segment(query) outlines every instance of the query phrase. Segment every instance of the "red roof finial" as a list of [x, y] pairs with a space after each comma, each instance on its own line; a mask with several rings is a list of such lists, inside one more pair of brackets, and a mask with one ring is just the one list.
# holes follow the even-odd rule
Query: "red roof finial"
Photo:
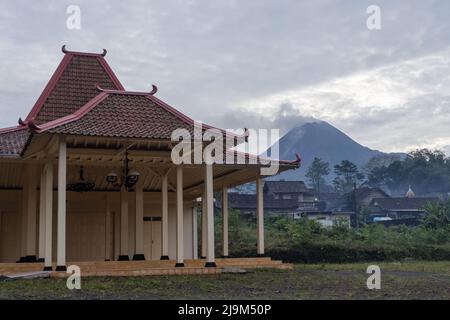
[[102, 57], [106, 56], [107, 52], [106, 48], [105, 50], [104, 48], [103, 51], [101, 54], [89, 53], [76, 52], [72, 52], [66, 49], [66, 45], [63, 45], [61, 49], [64, 54], [71, 53], [82, 54], [99, 55], [104, 56]]
[[158, 90], [157, 86], [153, 84], [152, 85], [152, 92], [151, 90], [150, 95], [154, 95]]
[[27, 124], [27, 122], [22, 120], [20, 117], [18, 120], [18, 124], [21, 126], [26, 126]]
[[248, 128], [244, 128], [244, 134], [243, 132], [244, 140], [247, 144], [248, 143], [250, 134], [250, 132]]
[[99, 92], [103, 92], [106, 91], [102, 88], [101, 88], [99, 83], [97, 82], [95, 85], [95, 89], [99, 91]]
[[295, 160], [292, 162], [298, 164], [301, 163], [301, 159], [300, 155], [296, 153], [295, 156], [296, 156], [296, 160]]

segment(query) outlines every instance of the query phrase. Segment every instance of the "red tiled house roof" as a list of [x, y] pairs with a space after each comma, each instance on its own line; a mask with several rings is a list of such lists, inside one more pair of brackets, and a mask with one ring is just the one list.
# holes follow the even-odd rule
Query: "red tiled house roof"
[[21, 152], [25, 146], [30, 137], [31, 133], [28, 127], [14, 127], [16, 128], [11, 128], [0, 130], [0, 157], [17, 157]]
[[79, 114], [65, 117], [37, 127], [37, 132], [39, 133], [47, 131], [53, 133], [93, 136], [136, 138], [161, 139], [170, 140], [172, 132], [178, 128], [183, 128], [188, 130], [192, 136], [193, 130], [192, 125], [181, 119], [172, 113], [161, 107], [158, 100], [154, 99], [149, 94], [117, 92], [106, 91], [101, 93], [82, 108]]
[[73, 113], [100, 93], [95, 89], [96, 84], [108, 89], [125, 90], [101, 54], [91, 54], [67, 52], [44, 90], [24, 122], [32, 121], [36, 124], [41, 124], [58, 119]]

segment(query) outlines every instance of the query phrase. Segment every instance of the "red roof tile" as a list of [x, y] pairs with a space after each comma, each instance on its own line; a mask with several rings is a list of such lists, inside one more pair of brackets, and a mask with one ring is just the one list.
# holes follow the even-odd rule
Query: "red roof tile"
[[14, 127], [16, 128], [11, 128], [0, 130], [0, 156], [19, 156], [26, 144], [31, 134], [31, 133], [28, 127]]
[[131, 138], [164, 139], [170, 140], [172, 132], [178, 128], [185, 128], [193, 135], [193, 126], [189, 124], [156, 103], [147, 96], [142, 94], [126, 93], [111, 93], [103, 92], [90, 102], [83, 107], [78, 115], [69, 116], [46, 124], [38, 127], [38, 133], [46, 131], [53, 133], [59, 133], [90, 136], [118, 137]]
[[98, 91], [94, 88], [97, 83], [104, 88], [121, 90], [125, 90], [108, 65], [102, 55], [98, 54], [87, 54], [68, 52], [64, 57], [60, 64], [25, 121], [32, 121], [37, 124], [45, 123], [69, 115], [73, 113], [84, 105], [98, 94]]
[[[116, 77], [104, 58], [104, 54], [69, 52], [63, 47], [64, 57], [28, 116], [18, 127], [0, 130], [0, 156], [17, 156], [21, 154], [26, 146], [32, 134], [45, 132], [93, 136], [156, 139], [170, 140], [174, 130], [180, 128], [187, 129], [193, 136], [194, 126], [194, 121], [174, 108], [154, 96], [157, 87], [150, 93], [127, 92]], [[248, 159], [256, 156], [236, 152], [235, 157]], [[286, 164], [299, 165], [299, 159], [295, 162], [279, 161]], [[204, 131], [214, 127], [203, 124]], [[242, 138], [246, 136], [233, 135], [226, 133], [231, 136]], [[99, 91], [96, 86], [103, 88]], [[224, 134], [224, 130], [219, 129]]]

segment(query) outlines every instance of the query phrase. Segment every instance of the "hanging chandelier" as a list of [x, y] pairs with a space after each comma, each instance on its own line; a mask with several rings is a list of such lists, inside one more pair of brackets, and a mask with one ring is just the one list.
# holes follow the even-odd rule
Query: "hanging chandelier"
[[130, 192], [138, 181], [140, 176], [139, 172], [135, 171], [130, 172], [129, 163], [128, 152], [125, 152], [124, 165], [122, 170], [122, 174], [119, 178], [118, 174], [113, 171], [109, 173], [106, 177], [107, 182], [115, 188], [119, 188], [123, 186]]
[[84, 171], [83, 166], [80, 166], [79, 175], [79, 181], [74, 183], [68, 184], [67, 186], [67, 190], [71, 191], [80, 192], [84, 192], [91, 191], [95, 188], [95, 183], [86, 181], [84, 177]]

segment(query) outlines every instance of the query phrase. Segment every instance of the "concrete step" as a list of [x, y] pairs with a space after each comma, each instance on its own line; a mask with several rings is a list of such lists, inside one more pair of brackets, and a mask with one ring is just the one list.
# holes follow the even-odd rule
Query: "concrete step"
[[[82, 275], [97, 274], [124, 274], [129, 273], [130, 275], [142, 273], [145, 274], [170, 274], [174, 272], [181, 273], [181, 271], [161, 271], [164, 270], [210, 270], [211, 268], [204, 268], [206, 260], [203, 259], [199, 260], [185, 260], [185, 268], [174, 268], [175, 260], [136, 261], [108, 261], [110, 262], [98, 261], [68, 262], [66, 266], [73, 265], [78, 265], [81, 269]], [[241, 269], [264, 268], [287, 269], [291, 269], [293, 265], [285, 264], [278, 260], [272, 260], [268, 257], [260, 258], [230, 258], [224, 259], [220, 258], [216, 260], [217, 268], [212, 268], [215, 270], [223, 268], [237, 268]], [[9, 263], [7, 264], [0, 264], [0, 275], [15, 273], [38, 272], [43, 271], [44, 263]], [[193, 272], [187, 274], [202, 274], [207, 271], [183, 271], [186, 272]], [[53, 270], [57, 266], [53, 263]]]

